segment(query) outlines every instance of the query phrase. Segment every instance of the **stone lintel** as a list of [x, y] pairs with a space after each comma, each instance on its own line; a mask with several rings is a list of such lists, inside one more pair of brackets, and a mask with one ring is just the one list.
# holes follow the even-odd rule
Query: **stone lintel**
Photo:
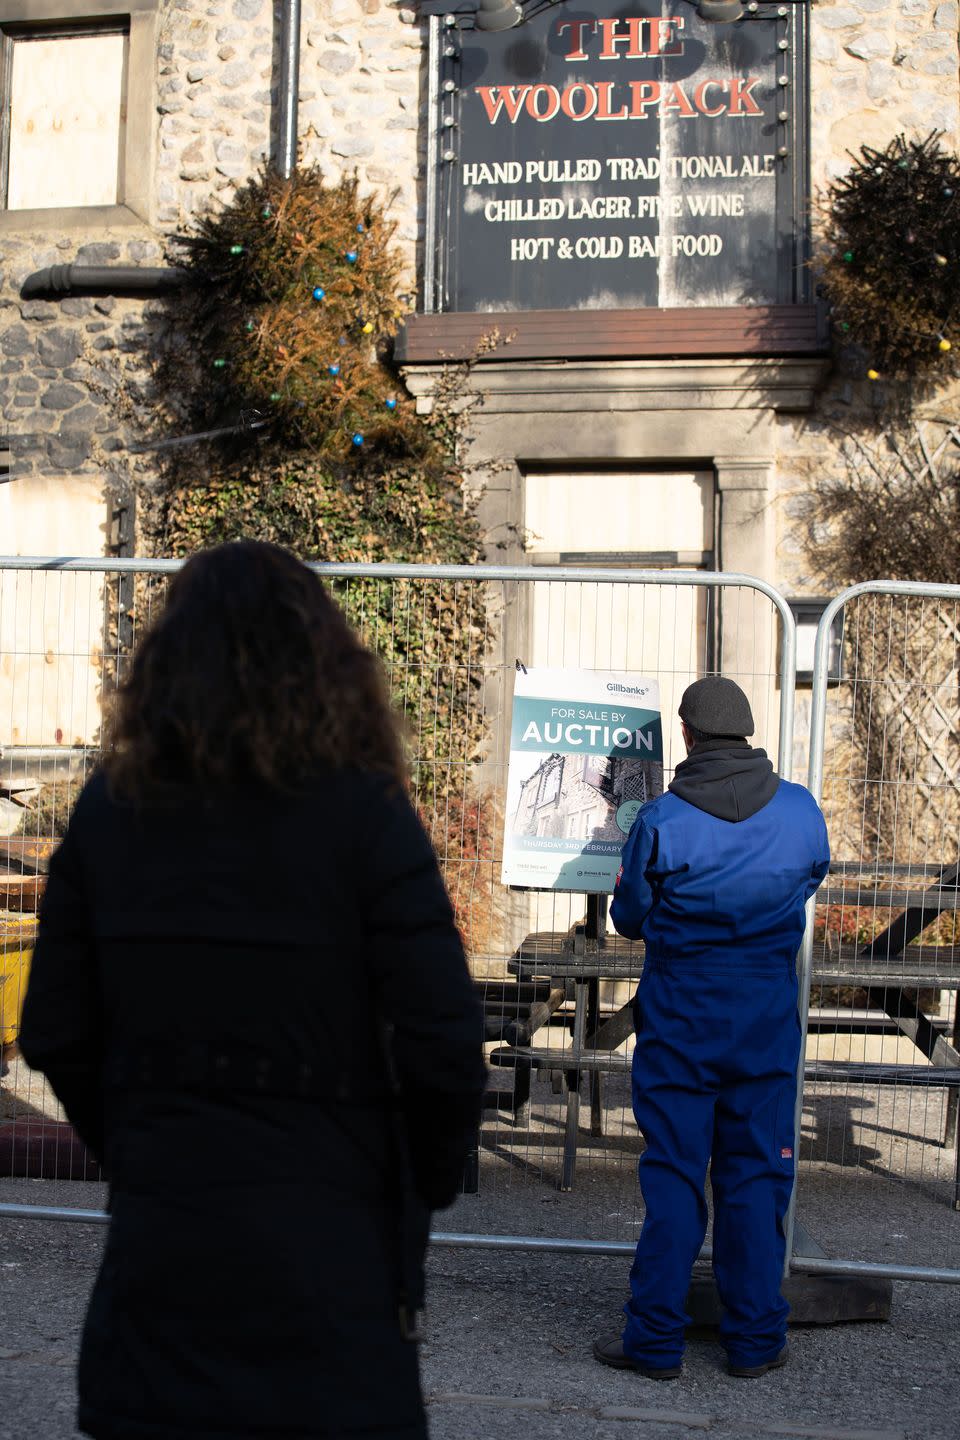
[[[825, 374], [825, 361], [817, 359], [782, 358], [743, 361], [711, 360], [539, 361], [483, 362], [474, 367], [469, 383], [471, 388], [483, 394], [485, 414], [635, 411], [645, 409], [679, 409], [808, 411]], [[418, 401], [429, 398], [441, 367], [434, 365], [404, 366], [406, 384]]]

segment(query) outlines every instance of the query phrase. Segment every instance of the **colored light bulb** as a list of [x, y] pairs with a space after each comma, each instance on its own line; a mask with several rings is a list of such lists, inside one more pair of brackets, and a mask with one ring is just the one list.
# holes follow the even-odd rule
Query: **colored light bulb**
[[938, 253], [933, 257], [936, 264], [941, 267], [946, 267], [948, 264], [948, 258]]
[[212, 363], [214, 368], [221, 369], [225, 367], [227, 363], [225, 358], [215, 358]]
[[941, 353], [948, 353], [952, 348], [952, 343], [944, 337], [941, 337], [938, 344], [938, 348]]
[[359, 432], [355, 432], [352, 436], [352, 444], [356, 447], [361, 447], [364, 442], [364, 438], [363, 434]]
[[320, 286], [315, 286], [312, 291], [312, 296], [315, 301], [322, 301], [325, 297], [326, 293], [324, 288]]
[[232, 255], [238, 255], [242, 254], [244, 250], [244, 246], [240, 243], [229, 246], [229, 253]]
[[395, 410], [397, 406], [397, 400], [392, 397], [388, 397], [385, 401], [386, 408], [391, 412]]
[[365, 227], [363, 223], [359, 222], [356, 227], [357, 233], [361, 234], [364, 233]]
[[253, 331], [255, 328], [255, 324], [252, 320], [248, 320], [245, 324], [245, 329], [248, 333]]
[[849, 250], [844, 252], [843, 253], [842, 258], [844, 262], [848, 263], [852, 261], [854, 257], [854, 253]]
[[880, 377], [879, 372], [872, 368], [867, 370], [867, 378], [872, 381], [879, 380]]
[[272, 213], [272, 209], [270, 205], [264, 205], [261, 212], [262, 218], [267, 219], [271, 217]]
[[281, 398], [280, 392], [273, 391], [269, 397], [272, 402], [278, 402]]
[[345, 259], [351, 264], [355, 263], [358, 257], [358, 252], [354, 250], [349, 250], [345, 252]]
[[334, 377], [339, 375], [341, 367], [340, 367], [339, 363], [334, 363], [327, 366], [329, 375]]
[[361, 327], [361, 332], [364, 334], [369, 334], [373, 332], [374, 328], [373, 324], [367, 320]]

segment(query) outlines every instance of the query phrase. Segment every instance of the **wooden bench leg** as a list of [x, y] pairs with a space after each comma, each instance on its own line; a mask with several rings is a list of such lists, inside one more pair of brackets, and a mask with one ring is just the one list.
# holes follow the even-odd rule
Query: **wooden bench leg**
[[602, 1137], [604, 1133], [603, 1126], [602, 1091], [603, 1078], [599, 1070], [592, 1072], [590, 1076], [591, 1131], [594, 1137]]
[[575, 1174], [579, 1124], [580, 1100], [579, 1086], [575, 1083], [571, 1085], [568, 1077], [567, 1101], [562, 1170], [560, 1188], [561, 1192], [568, 1192], [573, 1189]]
[[531, 1109], [530, 1101], [532, 1076], [532, 1066], [529, 1061], [518, 1060], [515, 1065], [514, 1076], [513, 1105], [513, 1124], [515, 1128], [524, 1128], [529, 1125]]

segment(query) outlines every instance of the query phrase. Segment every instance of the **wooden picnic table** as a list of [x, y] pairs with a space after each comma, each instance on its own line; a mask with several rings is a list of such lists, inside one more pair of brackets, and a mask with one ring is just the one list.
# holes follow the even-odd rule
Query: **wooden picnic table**
[[[881, 934], [865, 944], [833, 944], [829, 938], [814, 945], [812, 983], [826, 987], [851, 986], [867, 991], [866, 1008], [881, 1011], [916, 1047], [926, 1063], [921, 1065], [810, 1061], [805, 1067], [805, 1078], [812, 1083], [847, 1082], [946, 1087], [951, 1094], [945, 1140], [956, 1139], [956, 1097], [960, 1091], [960, 1051], [957, 1044], [960, 1015], [960, 947], [913, 943], [942, 912], [960, 910], [960, 866], [937, 871], [929, 888], [911, 884], [865, 885], [844, 872], [841, 884], [828, 884], [818, 893], [817, 904], [900, 910]], [[619, 1050], [633, 1033], [633, 997], [604, 1018], [599, 1008], [600, 981], [638, 981], [643, 969], [644, 945], [606, 932], [606, 897], [590, 896], [586, 923], [568, 932], [536, 932], [526, 937], [507, 966], [518, 982], [548, 981], [554, 999], [564, 993], [574, 1003], [569, 1045], [537, 1044], [531, 1032], [525, 1043], [501, 1045], [489, 1056], [493, 1065], [553, 1071], [567, 1078], [567, 1103], [561, 1188], [568, 1191], [574, 1183], [579, 1126], [580, 1075], [590, 1076], [591, 1131], [602, 1135], [602, 1075], [629, 1071], [629, 1058]], [[957, 1014], [950, 1037], [943, 1035], [912, 992], [929, 990], [955, 990]], [[955, 1204], [960, 1209], [960, 1145], [955, 1176]], [[555, 1004], [536, 1028], [544, 1028], [560, 1006]]]

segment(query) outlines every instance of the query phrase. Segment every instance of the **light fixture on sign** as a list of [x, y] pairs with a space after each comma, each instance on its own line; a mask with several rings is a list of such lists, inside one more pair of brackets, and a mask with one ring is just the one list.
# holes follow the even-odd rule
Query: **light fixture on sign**
[[698, 17], [705, 21], [715, 23], [729, 23], [740, 19], [743, 14], [743, 8], [739, 0], [698, 0], [696, 10]]
[[[799, 598], [787, 600], [796, 621], [797, 636], [796, 683], [802, 685], [812, 685], [816, 636], [822, 615], [830, 602], [823, 598]], [[828, 650], [827, 684], [837, 686], [843, 679], [842, 647], [843, 633], [843, 613], [841, 609], [836, 615], [830, 628]]]
[[513, 0], [479, 0], [475, 18], [475, 27], [481, 31], [494, 32], [509, 29], [521, 23], [525, 17], [519, 5]]
[[[474, 23], [476, 29], [488, 32], [502, 31], [517, 26], [559, 2], [559, 0], [548, 0], [544, 3], [535, 2], [525, 11], [516, 0], [478, 0]], [[697, 14], [702, 20], [712, 23], [730, 23], [742, 18], [744, 11], [740, 0], [689, 0], [695, 5]], [[450, 23], [452, 16], [446, 16], [446, 23]]]

